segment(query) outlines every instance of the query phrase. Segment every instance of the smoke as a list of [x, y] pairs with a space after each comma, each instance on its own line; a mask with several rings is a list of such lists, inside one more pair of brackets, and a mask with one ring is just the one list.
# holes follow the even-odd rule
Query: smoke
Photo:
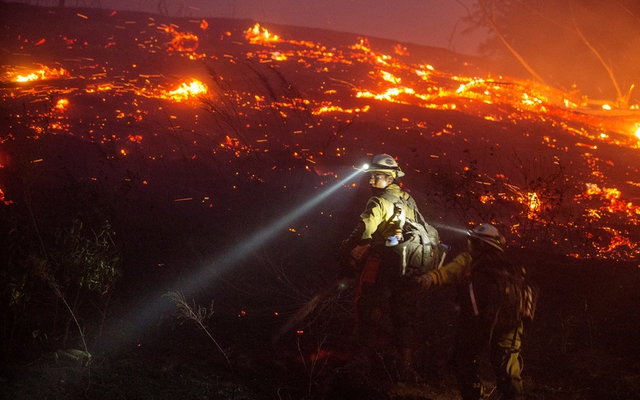
[[[588, 0], [579, 2], [575, 0], [551, 0], [535, 3], [520, 1], [481, 0], [482, 7], [477, 7], [474, 16], [482, 19], [482, 25], [496, 27], [492, 31], [491, 38], [483, 44], [481, 51], [501, 64], [500, 70], [508, 74], [530, 78], [531, 76], [524, 67], [524, 62], [550, 86], [566, 91], [573, 91], [588, 98], [614, 101], [624, 99], [640, 74], [640, 4], [630, 0], [611, 1], [607, 0]], [[639, 95], [632, 93], [629, 104], [638, 104]], [[495, 14], [487, 14], [495, 9], [490, 6], [501, 6]], [[492, 18], [494, 24], [490, 24], [488, 18]], [[505, 41], [512, 49], [508, 49]]]
[[[406, 43], [415, 43], [420, 45], [444, 48], [464, 54], [474, 54], [477, 46], [485, 37], [462, 35], [458, 28], [460, 20], [467, 12], [467, 7], [475, 0], [431, 0], [422, 2], [413, 0], [397, 0], [392, 3], [382, 0], [353, 0], [349, 1], [335, 0], [314, 1], [274, 0], [213, 1], [205, 0], [139, 0], [135, 1], [117, 0], [86, 1], [82, 0], [66, 0], [66, 7], [91, 7], [114, 10], [143, 11], [170, 17], [191, 18], [212, 18], [249, 19], [257, 22], [324, 29], [399, 41]], [[39, 0], [37, 4], [47, 7], [58, 7], [60, 0]]]

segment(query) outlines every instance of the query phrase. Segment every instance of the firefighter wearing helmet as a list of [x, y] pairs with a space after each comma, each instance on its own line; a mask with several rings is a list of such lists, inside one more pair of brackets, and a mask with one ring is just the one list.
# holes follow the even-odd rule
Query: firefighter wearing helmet
[[504, 399], [524, 399], [521, 375], [522, 363], [520, 352], [523, 333], [522, 321], [512, 321], [496, 324], [497, 318], [492, 310], [497, 297], [495, 275], [484, 271], [496, 270], [496, 266], [510, 265], [505, 258], [505, 239], [494, 225], [487, 223], [482, 223], [468, 233], [468, 251], [460, 253], [450, 262], [439, 269], [431, 271], [415, 279], [425, 290], [433, 286], [456, 285], [458, 289], [458, 300], [460, 304], [460, 320], [453, 357], [453, 368], [458, 380], [459, 388], [463, 399], [485, 399], [486, 394], [477, 374], [477, 358], [486, 344], [490, 343], [490, 359], [497, 381], [497, 390]]
[[[378, 341], [377, 329], [381, 310], [388, 310], [390, 320], [393, 326], [393, 340], [401, 368], [401, 378], [417, 378], [411, 364], [411, 348], [413, 344], [413, 330], [415, 311], [415, 292], [420, 289], [413, 278], [395, 273], [399, 268], [389, 264], [389, 260], [383, 260], [383, 250], [388, 240], [397, 234], [399, 225], [394, 218], [396, 214], [395, 203], [390, 198], [401, 198], [417, 210], [415, 200], [406, 192], [401, 189], [397, 179], [405, 175], [394, 158], [387, 154], [377, 154], [366, 168], [366, 178], [371, 187], [372, 195], [367, 202], [355, 229], [342, 244], [341, 252], [358, 278], [355, 303], [356, 315], [356, 350], [352, 359], [348, 364], [338, 370], [338, 372], [354, 372], [367, 374], [375, 357]], [[415, 218], [416, 211], [408, 207], [403, 211], [406, 218]]]
[[399, 178], [405, 175], [402, 171], [393, 157], [387, 154], [379, 154], [374, 156], [370, 164], [367, 168], [367, 172], [370, 173], [381, 172], [385, 173], [390, 174], [395, 178]]

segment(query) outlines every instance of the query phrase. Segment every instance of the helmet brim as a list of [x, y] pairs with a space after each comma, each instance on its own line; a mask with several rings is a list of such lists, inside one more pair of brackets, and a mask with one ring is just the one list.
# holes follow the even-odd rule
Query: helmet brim
[[391, 175], [395, 178], [399, 178], [404, 176], [405, 175], [403, 171], [394, 169], [377, 168], [373, 167], [375, 168], [370, 168], [365, 171], [368, 172], [379, 172]]
[[502, 246], [498, 243], [492, 238], [480, 235], [472, 231], [468, 231], [468, 235], [470, 239], [472, 239], [486, 243], [491, 246], [503, 252], [505, 251], [504, 247]]
[[381, 172], [385, 174], [389, 174], [395, 178], [399, 178], [404, 176], [404, 171], [403, 173], [401, 169], [382, 168], [370, 167], [364, 172]]

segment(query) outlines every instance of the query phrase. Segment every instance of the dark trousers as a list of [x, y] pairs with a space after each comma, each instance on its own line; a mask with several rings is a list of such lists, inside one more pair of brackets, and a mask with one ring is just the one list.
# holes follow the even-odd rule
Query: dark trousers
[[457, 337], [453, 360], [455, 372], [457, 376], [461, 394], [464, 400], [481, 399], [485, 393], [477, 374], [477, 358], [486, 345], [490, 345], [490, 361], [497, 380], [497, 390], [504, 399], [514, 399], [521, 398], [523, 394], [523, 388], [521, 376], [522, 361], [520, 355], [520, 351], [523, 332], [522, 323], [511, 329], [503, 329], [491, 331], [490, 324], [483, 324], [476, 318], [462, 320]]
[[358, 344], [363, 347], [373, 348], [376, 344], [379, 327], [383, 312], [387, 312], [392, 326], [394, 346], [399, 349], [408, 349], [412, 347], [416, 307], [415, 286], [411, 278], [402, 276], [395, 276], [380, 266], [375, 273], [366, 270], [366, 265], [357, 288], [356, 303], [356, 336]]

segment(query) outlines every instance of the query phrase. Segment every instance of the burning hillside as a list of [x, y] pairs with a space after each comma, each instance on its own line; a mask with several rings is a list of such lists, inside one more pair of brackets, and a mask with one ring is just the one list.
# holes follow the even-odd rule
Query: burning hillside
[[[565, 255], [626, 260], [637, 258], [640, 215], [640, 172], [629, 162], [637, 155], [640, 138], [640, 115], [637, 104], [628, 110], [617, 110], [606, 104], [599, 110], [589, 109], [579, 92], [566, 93], [528, 81], [484, 72], [471, 61], [458, 60], [455, 55], [423, 58], [424, 49], [385, 43], [375, 46], [374, 40], [347, 35], [325, 42], [317, 32], [314, 39], [288, 36], [299, 31], [243, 21], [174, 19], [140, 14], [83, 10], [50, 10], [11, 5], [15, 10], [1, 16], [3, 61], [0, 74], [3, 116], [0, 122], [0, 168], [5, 170], [0, 181], [5, 207], [17, 198], [7, 171], [16, 164], [16, 149], [49, 136], [97, 148], [102, 158], [139, 177], [139, 184], [152, 187], [170, 160], [197, 160], [223, 170], [229, 177], [215, 190], [232, 191], [244, 182], [269, 182], [274, 170], [297, 170], [317, 177], [316, 189], [340, 179], [340, 166], [361, 164], [370, 154], [382, 151], [397, 155], [407, 174], [406, 186], [431, 205], [429, 213], [443, 225], [458, 225], [490, 219], [512, 225], [510, 245], [529, 246], [552, 243]], [[66, 167], [78, 180], [102, 180], [99, 169], [84, 159]], [[211, 204], [212, 193], [183, 187], [173, 193], [175, 200]], [[28, 163], [52, 167], [55, 155], [44, 150], [29, 155]]]

